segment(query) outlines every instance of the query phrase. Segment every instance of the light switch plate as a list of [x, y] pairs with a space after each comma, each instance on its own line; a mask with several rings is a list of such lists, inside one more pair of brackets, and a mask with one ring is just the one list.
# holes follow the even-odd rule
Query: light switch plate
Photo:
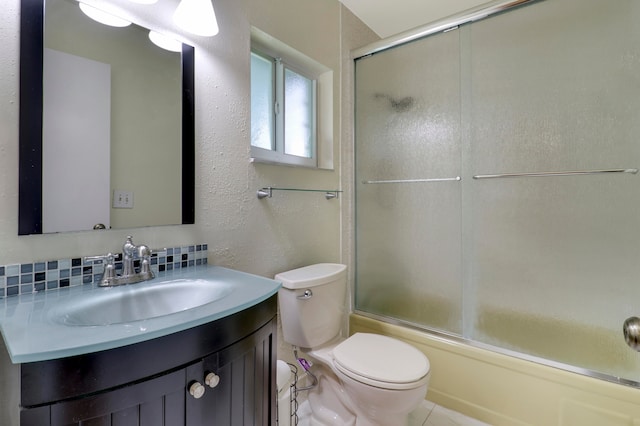
[[131, 191], [114, 190], [113, 194], [113, 198], [112, 207], [115, 208], [129, 208], [129, 209], [133, 208], [133, 192]]

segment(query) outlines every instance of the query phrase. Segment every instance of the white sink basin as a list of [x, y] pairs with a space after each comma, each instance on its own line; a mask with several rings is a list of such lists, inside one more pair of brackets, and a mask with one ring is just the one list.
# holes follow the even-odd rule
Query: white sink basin
[[70, 297], [66, 300], [60, 300], [53, 309], [49, 310], [49, 319], [54, 322], [72, 326], [101, 326], [126, 323], [159, 317], [181, 312], [217, 301], [229, 295], [233, 290], [233, 285], [224, 282], [194, 279], [190, 280], [182, 279], [177, 279], [170, 281], [157, 283], [153, 282], [100, 289], [77, 297]]

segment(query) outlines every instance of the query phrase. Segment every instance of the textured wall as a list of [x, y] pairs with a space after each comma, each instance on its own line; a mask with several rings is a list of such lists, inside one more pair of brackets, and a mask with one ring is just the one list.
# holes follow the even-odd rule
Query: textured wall
[[[216, 0], [215, 5], [221, 32], [214, 38], [193, 37], [196, 53], [196, 224], [191, 226], [166, 226], [102, 232], [80, 232], [55, 235], [17, 236], [18, 192], [19, 0], [6, 0], [0, 13], [0, 39], [3, 45], [0, 60], [0, 264], [15, 263], [118, 251], [127, 233], [132, 233], [136, 241], [148, 243], [152, 247], [199, 242], [209, 243], [211, 263], [269, 276], [283, 270], [315, 262], [340, 260], [340, 200], [326, 201], [321, 194], [278, 193], [271, 199], [258, 201], [254, 191], [263, 186], [289, 186], [307, 188], [339, 188], [340, 171], [323, 171], [250, 164], [249, 159], [249, 44], [250, 26], [255, 25], [340, 74], [340, 6], [337, 1], [285, 0], [275, 2]], [[334, 78], [334, 164], [339, 164], [339, 78]], [[170, 26], [170, 11], [159, 9], [143, 16], [146, 25], [160, 29]], [[128, 2], [113, 0], [114, 4], [129, 4], [131, 9], [156, 10]]]
[[[196, 49], [196, 225], [137, 228], [129, 230], [68, 233], [17, 237], [18, 201], [19, 0], [4, 0], [0, 16], [0, 131], [0, 265], [120, 251], [124, 237], [131, 232], [137, 242], [144, 242], [153, 247], [194, 243], [209, 243], [209, 263], [270, 277], [282, 271], [317, 262], [350, 262], [349, 257], [341, 254], [342, 249], [350, 250], [350, 226], [343, 227], [341, 222], [349, 220], [351, 165], [345, 165], [346, 181], [342, 182], [340, 138], [344, 136], [346, 161], [352, 161], [352, 118], [350, 50], [375, 40], [376, 36], [336, 1], [296, 0], [214, 0], [221, 33], [210, 39], [193, 38]], [[335, 171], [314, 170], [249, 163], [249, 74], [250, 25], [260, 28], [334, 71], [333, 146]], [[272, 199], [257, 200], [256, 189], [266, 186], [337, 189], [342, 185], [346, 191], [338, 200], [327, 201], [322, 194], [277, 192]], [[170, 10], [161, 10], [157, 13], [147, 13], [141, 23], [160, 30], [170, 24]], [[133, 10], [144, 10], [145, 6], [133, 4], [125, 0], [111, 0]], [[10, 413], [11, 401], [1, 400], [0, 413]], [[281, 344], [279, 356], [290, 358], [288, 346]], [[15, 383], [2, 383], [8, 387], [16, 388]], [[350, 124], [341, 131], [342, 121]], [[157, 7], [166, 7], [167, 3], [159, 2]], [[345, 236], [347, 240], [343, 248], [341, 242]], [[342, 76], [342, 60], [346, 65]]]

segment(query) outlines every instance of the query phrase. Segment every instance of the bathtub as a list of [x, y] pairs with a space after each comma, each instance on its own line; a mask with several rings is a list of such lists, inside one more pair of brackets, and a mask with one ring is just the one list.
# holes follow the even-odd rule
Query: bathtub
[[640, 389], [599, 379], [484, 349], [423, 331], [388, 323], [358, 314], [350, 314], [350, 333], [361, 332], [372, 332], [394, 337], [412, 344], [423, 352], [430, 360], [432, 375], [426, 399], [493, 425], [517, 425], [616, 426], [640, 426]]

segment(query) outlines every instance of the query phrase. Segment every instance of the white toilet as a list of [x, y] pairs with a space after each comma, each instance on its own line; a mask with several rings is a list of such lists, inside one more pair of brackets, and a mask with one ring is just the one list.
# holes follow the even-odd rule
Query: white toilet
[[357, 333], [345, 340], [340, 334], [341, 326], [345, 319], [346, 265], [324, 263], [313, 265], [277, 274], [274, 279], [283, 283], [278, 296], [284, 341], [303, 350], [314, 361], [314, 372], [319, 380], [318, 386], [310, 391], [308, 400], [311, 410], [311, 424], [322, 425], [369, 425], [398, 426], [406, 424], [408, 416], [425, 398], [430, 375], [430, 365], [428, 359], [414, 347], [398, 340], [377, 334]]

